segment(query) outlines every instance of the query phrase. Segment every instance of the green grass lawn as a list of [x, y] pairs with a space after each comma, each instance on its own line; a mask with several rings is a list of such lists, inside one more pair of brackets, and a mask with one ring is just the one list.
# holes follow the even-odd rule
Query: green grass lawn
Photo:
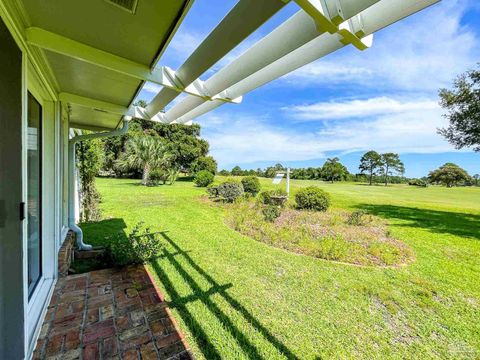
[[[480, 353], [480, 188], [417, 188], [405, 186], [369, 186], [347, 183], [333, 184], [311, 181], [292, 181], [292, 191], [311, 184], [319, 185], [332, 195], [333, 207], [353, 209], [362, 208], [387, 220], [393, 236], [409, 245], [415, 253], [416, 261], [408, 266], [396, 268], [361, 267], [334, 263], [277, 249], [239, 234], [224, 224], [224, 208], [202, 198], [205, 189], [195, 188], [191, 182], [177, 182], [174, 186], [141, 187], [136, 180], [114, 179], [98, 179], [98, 187], [102, 195], [103, 222], [83, 225], [86, 242], [98, 245], [105, 242], [104, 237], [119, 231], [128, 232], [139, 220], [162, 234], [166, 245], [157, 258], [150, 266], [197, 358], [202, 359], [327, 359], [334, 358], [379, 359], [433, 358], [478, 359]], [[264, 188], [271, 187], [269, 179], [261, 181]]]

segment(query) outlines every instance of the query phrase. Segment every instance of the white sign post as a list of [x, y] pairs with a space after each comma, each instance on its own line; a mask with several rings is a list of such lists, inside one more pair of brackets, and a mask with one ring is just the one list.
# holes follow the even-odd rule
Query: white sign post
[[274, 184], [280, 184], [284, 176], [286, 175], [286, 188], [287, 196], [289, 196], [290, 190], [290, 168], [287, 168], [286, 174], [283, 172], [277, 172], [272, 182]]

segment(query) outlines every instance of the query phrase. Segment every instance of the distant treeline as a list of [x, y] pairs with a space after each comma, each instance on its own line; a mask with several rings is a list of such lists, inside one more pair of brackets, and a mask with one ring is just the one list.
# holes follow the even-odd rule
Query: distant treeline
[[[225, 170], [218, 171], [218, 175], [227, 176], [256, 176], [260, 177], [273, 178], [277, 171], [286, 171], [286, 167], [281, 164], [277, 164], [265, 169], [257, 168], [256, 170], [252, 169], [241, 169], [239, 166], [235, 166], [231, 171]], [[324, 167], [309, 167], [307, 168], [291, 168], [290, 176], [292, 179], [307, 180], [317, 180], [332, 181], [332, 178], [330, 174], [326, 173]], [[353, 174], [347, 171], [338, 179], [333, 180], [336, 181], [368, 182], [370, 178], [365, 174], [359, 173]], [[407, 183], [412, 179], [403, 176], [389, 176], [389, 183], [398, 184], [403, 183]], [[373, 175], [373, 183], [384, 183], [384, 177], [377, 175]]]
[[[322, 167], [290, 168], [290, 175], [291, 179], [307, 180], [320, 180], [333, 182], [338, 181], [367, 182], [371, 184], [376, 183], [391, 184], [407, 184], [417, 186], [427, 186], [430, 184], [441, 184], [449, 187], [454, 186], [480, 186], [480, 175], [471, 176], [457, 165], [450, 163], [445, 164], [438, 169], [430, 172], [428, 175], [421, 178], [408, 178], [403, 175], [405, 171], [404, 165], [398, 154], [392, 153], [380, 154], [374, 151], [369, 151], [363, 155], [360, 161], [359, 168], [360, 172], [354, 174], [349, 172], [347, 168], [339, 161], [339, 158], [330, 158], [324, 163]], [[256, 176], [260, 177], [273, 178], [277, 172], [287, 171], [286, 167], [279, 163], [264, 169], [258, 168], [256, 170], [250, 169], [243, 169], [239, 166], [235, 166], [231, 171], [225, 170], [218, 171], [218, 175], [229, 176]]]

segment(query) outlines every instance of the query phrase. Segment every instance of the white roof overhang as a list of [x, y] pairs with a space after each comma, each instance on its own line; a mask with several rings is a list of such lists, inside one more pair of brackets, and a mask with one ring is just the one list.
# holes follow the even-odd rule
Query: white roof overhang
[[[114, 4], [118, 1], [96, 0], [51, 0], [47, 1], [23, 0], [22, 3], [27, 20], [26, 36], [28, 44], [42, 49], [55, 78], [59, 92], [64, 93], [60, 100], [69, 106], [71, 126], [88, 129], [111, 129], [117, 127], [123, 115], [110, 109], [126, 108], [126, 113], [146, 80], [152, 81], [152, 71], [194, 0], [163, 1], [145, 0], [132, 1], [136, 6], [132, 13]], [[91, 99], [93, 104], [110, 104], [105, 109], [99, 106], [92, 107], [86, 100], [79, 103], [78, 98]], [[75, 95], [69, 97], [64, 94]]]

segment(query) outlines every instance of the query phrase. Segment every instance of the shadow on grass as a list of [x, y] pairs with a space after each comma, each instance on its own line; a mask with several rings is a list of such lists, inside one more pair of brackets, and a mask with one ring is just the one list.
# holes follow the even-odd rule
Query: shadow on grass
[[[210, 312], [216, 317], [223, 327], [233, 337], [244, 352], [245, 356], [251, 359], [263, 359], [258, 349], [238, 327], [234, 322], [210, 297], [215, 294], [220, 295], [229, 306], [238, 313], [273, 346], [288, 359], [299, 359], [294, 354], [250, 313], [241, 303], [228, 294], [227, 289], [233, 286], [232, 284], [221, 285], [194, 261], [189, 254], [177, 245], [165, 232], [160, 232], [165, 239], [176, 251], [171, 252], [164, 248], [161, 257], [166, 258], [194, 292], [190, 296], [181, 297], [167, 274], [157, 261], [152, 262], [153, 267], [171, 299], [169, 306], [176, 309], [191, 333], [195, 338], [197, 343], [205, 358], [210, 359], [221, 359], [221, 355], [210, 340], [200, 324], [186, 306], [191, 301], [201, 301]], [[194, 269], [195, 273], [201, 275], [211, 286], [209, 290], [203, 291], [192, 275], [181, 264], [177, 259], [180, 256]]]
[[120, 236], [126, 240], [127, 238], [125, 231], [127, 226], [123, 218], [113, 218], [111, 219], [107, 219], [95, 222], [82, 223], [80, 226], [84, 234], [84, 241], [88, 244], [95, 246], [105, 246], [109, 245], [109, 238], [112, 238], [114, 236]]
[[421, 228], [431, 232], [449, 234], [464, 237], [468, 237], [480, 240], [480, 215], [466, 213], [462, 213], [434, 210], [392, 205], [383, 205], [361, 204], [356, 207], [363, 209], [374, 215], [389, 219], [397, 219], [407, 221], [396, 226], [404, 226]]

